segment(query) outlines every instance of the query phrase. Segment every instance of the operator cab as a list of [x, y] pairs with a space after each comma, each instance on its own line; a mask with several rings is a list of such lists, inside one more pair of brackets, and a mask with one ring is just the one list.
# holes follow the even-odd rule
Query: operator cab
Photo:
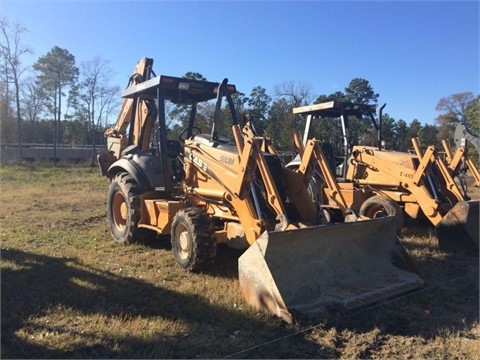
[[[197, 137], [208, 146], [223, 147], [234, 150], [233, 143], [217, 135], [220, 114], [222, 110], [221, 105], [222, 98], [226, 98], [231, 112], [233, 124], [237, 121], [231, 97], [236, 91], [235, 85], [229, 84], [226, 78], [220, 83], [161, 75], [157, 77], [152, 69], [153, 60], [145, 58], [138, 64], [145, 64], [144, 76], [137, 76], [138, 68], [129, 81], [129, 85], [123, 92], [124, 103], [121, 114], [114, 129], [107, 136], [107, 140], [113, 145], [108, 147], [106, 152], [98, 157], [102, 173], [112, 178], [118, 169], [128, 167], [132, 173], [135, 180], [148, 190], [162, 191], [166, 197], [170, 196], [183, 177], [182, 151], [185, 140]], [[166, 108], [167, 101], [190, 110], [188, 125], [178, 140], [167, 139]], [[216, 99], [215, 116], [210, 134], [204, 134], [195, 124], [197, 113], [197, 104]], [[150, 139], [153, 132], [155, 140], [153, 146], [150, 145]], [[121, 154], [127, 148], [129, 153]], [[157, 129], [152, 131], [156, 124]], [[142, 174], [151, 174], [146, 177]]]
[[[301, 116], [305, 119], [305, 127], [302, 142], [303, 146], [306, 146], [308, 140], [314, 138], [322, 142], [322, 150], [333, 173], [339, 179], [345, 179], [347, 171], [348, 161], [351, 155], [353, 146], [358, 143], [360, 137], [375, 143], [380, 147], [382, 139], [381, 136], [381, 111], [377, 122], [374, 116], [376, 109], [376, 105], [370, 105], [336, 101], [331, 101], [317, 104], [299, 107], [293, 109], [293, 114]], [[369, 134], [363, 133], [359, 136], [352, 131], [353, 120], [361, 123], [365, 119], [369, 119], [373, 125], [375, 132], [374, 136], [366, 136]], [[298, 166], [301, 159], [297, 156], [288, 166]]]

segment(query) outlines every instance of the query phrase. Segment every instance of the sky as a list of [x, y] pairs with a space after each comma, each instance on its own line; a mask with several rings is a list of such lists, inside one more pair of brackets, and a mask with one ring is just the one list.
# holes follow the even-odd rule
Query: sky
[[374, 91], [379, 94], [379, 104], [388, 103], [384, 111], [396, 120], [402, 119], [409, 123], [416, 118], [423, 124], [432, 124], [439, 113], [434, 109], [440, 98], [461, 92], [480, 93], [479, 54], [479, 1], [214, 1], [106, 0], [88, 1], [0, 0], [0, 16], [5, 17], [10, 24], [19, 23], [29, 30], [23, 36], [23, 43], [31, 47], [35, 53], [23, 58], [23, 65], [31, 65], [55, 46], [66, 49], [75, 57], [77, 66], [98, 56], [109, 61], [114, 74], [109, 84], [124, 88], [137, 62], [144, 56], [154, 58], [154, 73], [179, 77], [190, 71], [200, 73], [210, 81], [220, 81], [226, 77], [247, 97], [255, 86], [263, 86], [272, 97], [275, 86], [291, 81], [309, 86], [312, 93], [312, 101], [318, 96], [345, 90], [352, 78], [368, 79]]

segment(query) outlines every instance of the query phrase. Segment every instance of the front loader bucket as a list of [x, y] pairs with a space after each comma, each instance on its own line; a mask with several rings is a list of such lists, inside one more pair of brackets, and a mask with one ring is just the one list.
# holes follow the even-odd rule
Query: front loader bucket
[[239, 259], [239, 282], [246, 301], [255, 308], [278, 316], [288, 322], [292, 322], [292, 313], [311, 315], [325, 311], [331, 305], [339, 305], [351, 309], [373, 303], [421, 287], [423, 283], [412, 261], [401, 246], [396, 235], [396, 229], [398, 221], [396, 217], [385, 218], [332, 225], [320, 226], [280, 232], [264, 232], [246, 251]]
[[471, 201], [463, 201], [459, 202], [445, 215], [437, 226], [437, 236], [440, 247], [446, 250], [452, 250], [454, 251], [463, 250], [477, 255], [479, 247], [479, 208], [480, 200], [473, 200]]

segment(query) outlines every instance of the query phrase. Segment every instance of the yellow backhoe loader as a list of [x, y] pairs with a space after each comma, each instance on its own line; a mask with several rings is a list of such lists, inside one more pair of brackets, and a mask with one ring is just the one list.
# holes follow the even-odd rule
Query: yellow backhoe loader
[[[202, 271], [214, 263], [218, 244], [225, 243], [230, 246], [246, 249], [238, 261], [239, 282], [246, 301], [257, 309], [276, 315], [288, 322], [292, 322], [292, 313], [313, 314], [324, 311], [330, 304], [352, 309], [419, 288], [423, 282], [410, 258], [401, 246], [395, 233], [398, 219], [394, 217], [332, 225], [320, 225], [317, 209], [305, 185], [305, 174], [285, 168], [267, 138], [256, 136], [249, 122], [239, 124], [231, 96], [237, 91], [226, 79], [219, 83], [166, 76], [154, 76], [152, 69], [153, 59], [144, 58], [138, 63], [123, 95], [124, 103], [116, 125], [107, 131], [107, 150], [98, 157], [101, 170], [111, 181], [107, 197], [107, 213], [112, 237], [120, 243], [128, 243], [156, 233], [170, 236], [174, 258], [180, 267], [189, 271]], [[167, 140], [165, 105], [167, 101], [191, 108], [188, 124], [178, 139]], [[197, 105], [210, 100], [215, 102], [215, 112], [209, 132], [202, 131], [197, 124]], [[220, 133], [221, 117], [227, 110], [221, 106], [225, 98], [232, 123], [229, 135]], [[149, 143], [152, 130], [155, 135], [153, 147]], [[159, 130], [153, 131], [155, 119]]]
[[[318, 193], [323, 194], [322, 202], [324, 209], [333, 213], [344, 210], [335, 198], [340, 191], [346, 200], [346, 207], [358, 212], [359, 217], [365, 216], [371, 218], [388, 215], [401, 215], [402, 212], [414, 219], [425, 217], [436, 227], [440, 245], [446, 249], [465, 248], [469, 251], [478, 252], [478, 236], [479, 201], [465, 201], [464, 197], [452, 176], [452, 172], [439, 155], [435, 146], [429, 146], [423, 153], [417, 138], [411, 139], [417, 154], [386, 150], [381, 134], [382, 116], [382, 106], [377, 120], [375, 116], [376, 106], [336, 101], [329, 102], [294, 108], [293, 113], [305, 118], [305, 131], [301, 142], [298, 134], [296, 142], [301, 154], [311, 141], [316, 141], [313, 133], [314, 123], [327, 119], [337, 119], [342, 130], [340, 144], [333, 144], [331, 139], [321, 139], [326, 161], [316, 164]], [[352, 116], [361, 121], [371, 121], [375, 132], [375, 146], [360, 145], [356, 144], [350, 131], [349, 120]], [[300, 156], [286, 166], [291, 169], [297, 169], [304, 162]], [[335, 184], [336, 179], [339, 188], [333, 188], [330, 184]], [[340, 152], [334, 153], [335, 147]]]

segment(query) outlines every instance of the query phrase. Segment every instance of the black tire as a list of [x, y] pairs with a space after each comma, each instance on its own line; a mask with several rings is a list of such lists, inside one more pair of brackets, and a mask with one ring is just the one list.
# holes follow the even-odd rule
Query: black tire
[[132, 177], [127, 172], [121, 172], [112, 179], [107, 196], [107, 216], [111, 234], [116, 241], [123, 244], [127, 244], [142, 240], [149, 236], [156, 236], [153, 231], [146, 229], [138, 228], [138, 224], [140, 220], [141, 216], [140, 190], [138, 185]]
[[403, 211], [397, 202], [386, 196], [380, 195], [376, 195], [367, 199], [361, 206], [358, 215], [373, 219], [382, 217], [391, 216], [398, 216], [399, 222], [397, 228], [397, 235], [403, 226], [404, 220], [404, 216]]
[[178, 211], [173, 220], [171, 228], [171, 244], [175, 260], [180, 267], [188, 271], [200, 271], [205, 269], [213, 264], [215, 260], [217, 248], [216, 241], [214, 235], [214, 228], [210, 218], [201, 208], [186, 208]]

